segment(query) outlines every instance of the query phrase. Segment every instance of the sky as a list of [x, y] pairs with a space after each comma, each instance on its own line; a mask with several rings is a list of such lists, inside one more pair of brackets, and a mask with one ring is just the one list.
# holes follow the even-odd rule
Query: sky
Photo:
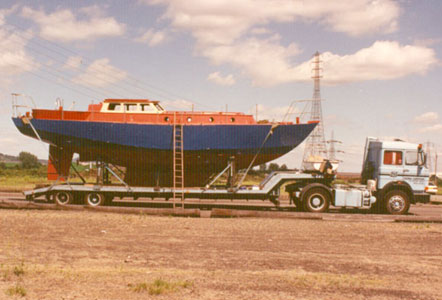
[[[360, 172], [365, 140], [367, 136], [389, 139], [398, 138], [412, 142], [430, 144], [432, 154], [439, 153], [438, 171], [442, 171], [442, 22], [442, 0], [411, 1], [375, 0], [332, 1], [326, 0], [191, 0], [75, 1], [29, 0], [17, 1], [1, 0], [0, 5], [0, 153], [16, 155], [21, 151], [27, 151], [47, 159], [47, 146], [20, 134], [12, 122], [11, 93], [30, 95], [38, 108], [54, 108], [56, 99], [62, 99], [66, 109], [86, 110], [88, 104], [108, 98], [145, 98], [161, 101], [166, 109], [236, 111], [255, 114], [258, 107], [258, 119], [281, 121], [293, 102], [297, 112], [308, 112], [307, 102], [297, 101], [313, 98], [312, 61], [315, 52], [320, 51], [322, 74], [321, 85], [322, 107], [326, 139], [331, 139], [332, 130], [336, 139], [341, 172]], [[303, 144], [275, 162], [300, 168], [303, 150]], [[307, 113], [302, 120], [307, 121]]]

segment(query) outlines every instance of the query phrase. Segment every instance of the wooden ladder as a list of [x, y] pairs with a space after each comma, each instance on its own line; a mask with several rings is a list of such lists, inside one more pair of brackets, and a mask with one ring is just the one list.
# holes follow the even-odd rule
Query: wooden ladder
[[181, 206], [184, 210], [184, 154], [183, 147], [184, 143], [183, 136], [184, 138], [183, 129], [183, 124], [177, 120], [176, 112], [174, 116], [173, 135], [173, 208], [175, 209], [176, 205], [177, 193], [177, 189], [180, 189]]

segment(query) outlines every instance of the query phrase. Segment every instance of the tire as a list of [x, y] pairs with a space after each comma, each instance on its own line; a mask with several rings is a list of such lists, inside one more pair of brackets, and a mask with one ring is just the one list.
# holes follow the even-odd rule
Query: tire
[[308, 190], [302, 197], [302, 201], [304, 208], [305, 211], [310, 212], [322, 213], [328, 210], [330, 203], [330, 196], [328, 192], [328, 191], [323, 188], [319, 187], [315, 187]]
[[383, 203], [384, 208], [385, 212], [390, 213], [388, 214], [399, 215], [406, 214], [408, 211], [410, 207], [410, 200], [408, 196], [404, 191], [396, 190], [397, 191], [392, 191], [388, 192], [384, 198]]
[[97, 207], [103, 205], [105, 201], [105, 198], [103, 194], [95, 192], [90, 192], [92, 193], [87, 193], [85, 196], [85, 204], [92, 207]]
[[73, 195], [69, 192], [61, 191], [59, 192], [55, 192], [52, 197], [54, 201], [57, 205], [63, 206], [67, 205], [72, 204], [73, 200]]

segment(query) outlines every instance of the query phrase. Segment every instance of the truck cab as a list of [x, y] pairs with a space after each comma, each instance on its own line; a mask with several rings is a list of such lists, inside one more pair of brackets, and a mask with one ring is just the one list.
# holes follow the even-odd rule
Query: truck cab
[[426, 155], [420, 144], [409, 143], [401, 140], [387, 141], [383, 141], [372, 138], [367, 138], [365, 147], [362, 174], [362, 183], [367, 183], [368, 180], [374, 180], [376, 189], [374, 193], [378, 201], [375, 207], [383, 209], [390, 213], [402, 213], [407, 212], [410, 204], [419, 202], [428, 203], [431, 196], [424, 191], [428, 185], [429, 175], [429, 171], [426, 165]]

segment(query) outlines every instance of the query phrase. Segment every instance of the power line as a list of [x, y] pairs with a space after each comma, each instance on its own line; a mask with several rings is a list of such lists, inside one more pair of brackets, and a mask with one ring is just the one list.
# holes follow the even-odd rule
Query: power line
[[[159, 95], [165, 98], [177, 98], [174, 100], [183, 100], [206, 107], [211, 107], [205, 104], [200, 103], [192, 100], [189, 100], [182, 96], [169, 92], [165, 90], [146, 83], [141, 81], [134, 77], [128, 74], [128, 79], [132, 80], [130, 81], [126, 79], [122, 80], [112, 74], [107, 74], [108, 76], [120, 81], [117, 83], [107, 81], [114, 86], [118, 86], [123, 89], [128, 90], [126, 87], [122, 87], [123, 83], [128, 86], [142, 91]], [[71, 54], [82, 57], [82, 61], [83, 60], [87, 62], [94, 60], [72, 50], [59, 45], [41, 37], [37, 38], [46, 42], [46, 43]], [[38, 41], [25, 36], [30, 44], [34, 44], [47, 50], [57, 54], [63, 57], [67, 60], [70, 56], [66, 54], [46, 46]], [[18, 25], [13, 25], [10, 24], [6, 25], [13, 29], [6, 29], [10, 32], [13, 31], [13, 33], [23, 36], [26, 29]], [[59, 62], [61, 61], [53, 57], [43, 54], [46, 56]], [[135, 82], [137, 84], [133, 84], [131, 81]], [[27, 48], [31, 48], [28, 44]], [[133, 89], [129, 90], [133, 93]], [[35, 51], [35, 48], [30, 50]], [[100, 64], [104, 67], [106, 65]], [[81, 66], [85, 68], [84, 64]], [[149, 88], [145, 88], [146, 85]]]
[[[67, 81], [65, 82], [70, 82], [69, 78], [65, 77], [64, 74], [56, 69], [43, 64], [41, 65], [34, 62], [26, 62], [26, 60], [20, 57], [15, 58], [24, 62], [33, 69], [36, 69], [41, 66], [44, 68], [46, 68], [45, 73], [53, 76], [57, 79], [61, 79]], [[31, 70], [27, 69], [25, 65], [21, 65], [15, 65], [20, 68], [21, 68], [26, 72], [32, 73], [33, 75], [37, 75], [41, 78], [48, 80], [59, 85], [61, 85], [58, 80], [52, 80], [47, 77], [39, 75], [38, 74], [37, 72], [32, 72]], [[89, 87], [85, 86], [81, 86], [82, 89], [88, 90], [94, 93], [104, 95], [105, 97], [106, 94], [99, 90]], [[69, 89], [74, 90], [78, 91], [78, 88], [71, 88]], [[55, 72], [52, 72], [51, 69], [55, 69]], [[85, 96], [87, 94], [81, 93]], [[63, 86], [67, 87], [67, 85], [63, 85]], [[88, 94], [89, 97], [92, 94]], [[95, 96], [92, 97], [95, 98]]]
[[[50, 59], [60, 63], [60, 64], [64, 64], [64, 61], [62, 61], [55, 59], [47, 54], [35, 49], [35, 48], [29, 46], [24, 43], [20, 43], [16, 42], [17, 44], [21, 44], [22, 46], [27, 48], [27, 49], [32, 51], [33, 53], [38, 55], [42, 55]], [[110, 93], [116, 94], [122, 97], [125, 97], [125, 94], [107, 89], [101, 88], [100, 88], [102, 91], [98, 90], [98, 89], [87, 86], [81, 85], [82, 87], [104, 95], [103, 91], [107, 92], [112, 92]], [[58, 68], [52, 67], [48, 65], [44, 64], [40, 65], [46, 68], [54, 70], [56, 72], [67, 81], [70, 81], [70, 78], [66, 78], [65, 73], [61, 72]], [[105, 79], [99, 78], [99, 79], [103, 81], [107, 81], [110, 85], [114, 82]], [[38, 64], [34, 64], [35, 67]]]

